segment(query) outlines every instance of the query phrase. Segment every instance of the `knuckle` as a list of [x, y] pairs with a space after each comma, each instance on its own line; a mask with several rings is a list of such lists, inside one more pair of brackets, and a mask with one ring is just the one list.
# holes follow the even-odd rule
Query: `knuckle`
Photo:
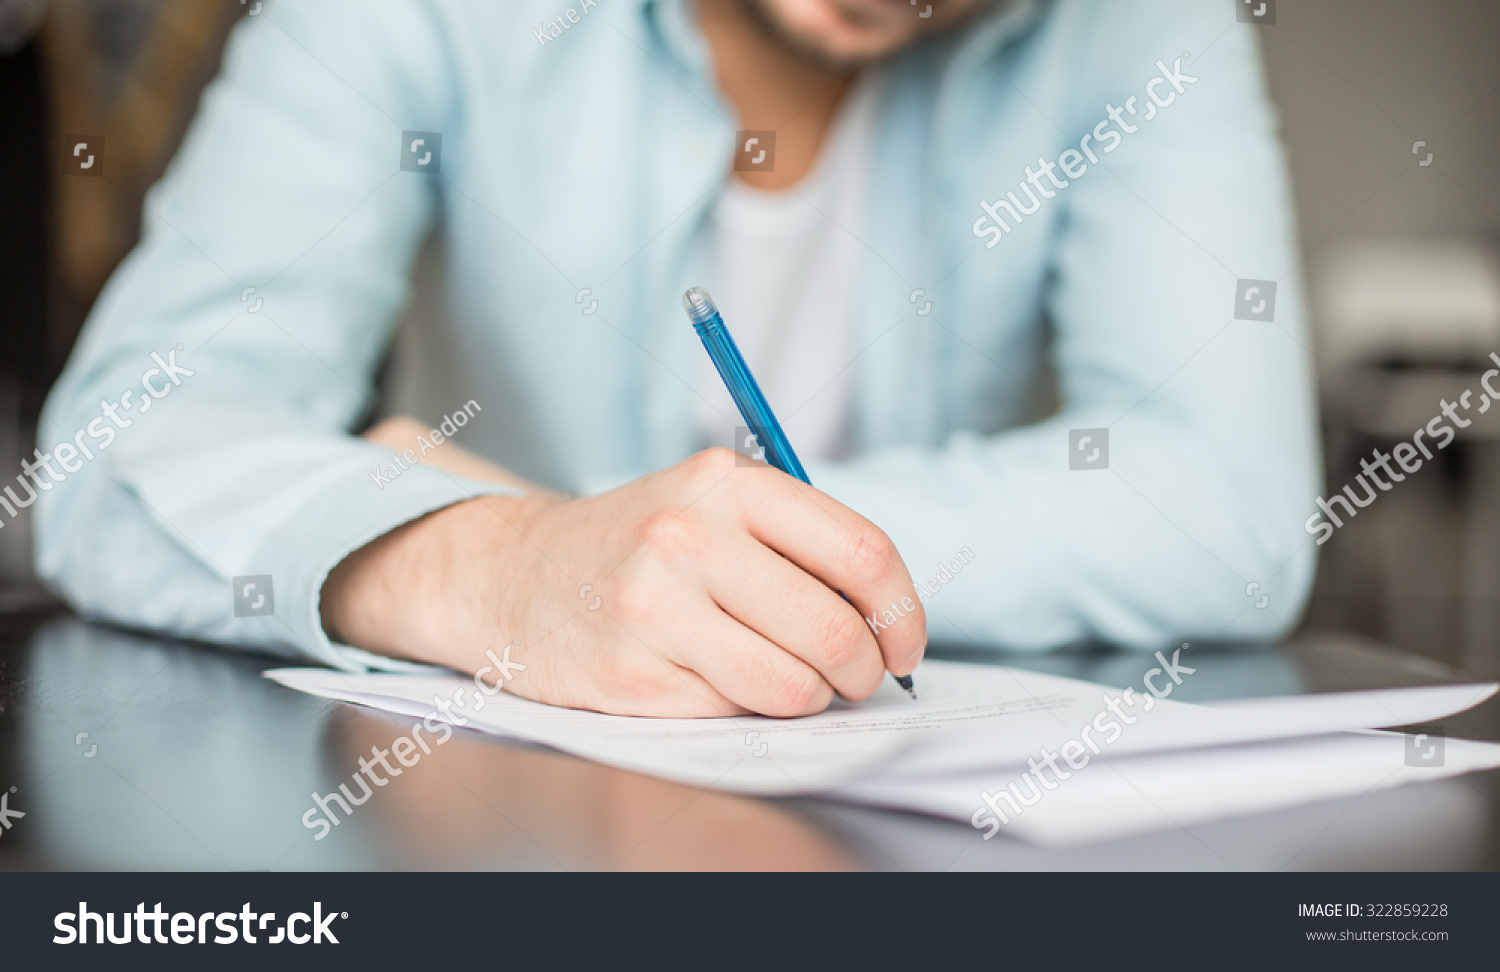
[[654, 606], [651, 598], [632, 585], [622, 584], [618, 593], [611, 606], [610, 612], [622, 625], [631, 630], [650, 627], [654, 622]]
[[822, 635], [818, 647], [819, 658], [829, 668], [840, 669], [857, 660], [863, 649], [867, 647], [864, 624], [857, 614], [846, 606], [840, 605], [838, 610], [832, 613], [822, 626]]
[[610, 574], [600, 579], [598, 591], [603, 598], [604, 615], [612, 616], [627, 624], [653, 603], [656, 584], [656, 573], [637, 560], [628, 560]]
[[832, 692], [818, 674], [810, 669], [798, 666], [782, 678], [780, 684], [775, 690], [773, 699], [778, 715], [798, 715], [822, 710], [831, 700]]
[[672, 557], [695, 554], [703, 544], [702, 530], [697, 519], [684, 510], [676, 509], [664, 509], [654, 512], [642, 522], [641, 529], [640, 546], [650, 554]]
[[734, 471], [736, 463], [736, 455], [732, 450], [722, 447], [712, 447], [695, 454], [684, 461], [684, 467], [690, 487], [699, 491], [712, 487]]
[[887, 576], [896, 557], [896, 551], [893, 543], [885, 533], [872, 524], [865, 524], [851, 532], [846, 553], [846, 561], [856, 580], [863, 583], [877, 583]]
[[677, 507], [669, 507], [657, 509], [640, 521], [640, 545], [657, 549], [673, 549], [686, 541], [693, 540], [697, 527], [687, 510]]
[[653, 629], [657, 622], [661, 604], [659, 587], [646, 572], [634, 570], [622, 571], [611, 585], [611, 593], [606, 599], [609, 603], [609, 613], [630, 631]]

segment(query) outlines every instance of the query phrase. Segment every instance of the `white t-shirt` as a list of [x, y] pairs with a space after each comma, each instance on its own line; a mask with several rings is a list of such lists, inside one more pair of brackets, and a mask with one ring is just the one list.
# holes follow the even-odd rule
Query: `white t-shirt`
[[[835, 459], [850, 455], [857, 302], [864, 247], [860, 240], [869, 156], [874, 127], [874, 86], [866, 76], [847, 95], [812, 172], [795, 186], [774, 193], [755, 189], [731, 177], [703, 229], [707, 286], [746, 361], [799, 457]], [[696, 378], [695, 421], [705, 446], [733, 444], [736, 428], [745, 424], [707, 355], [703, 355]]]

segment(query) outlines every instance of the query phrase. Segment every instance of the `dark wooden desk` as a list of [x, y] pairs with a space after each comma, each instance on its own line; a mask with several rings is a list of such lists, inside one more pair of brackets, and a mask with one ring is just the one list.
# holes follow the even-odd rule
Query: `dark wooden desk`
[[[876, 869], [880, 870], [1149, 869], [1496, 869], [1500, 859], [1500, 771], [1063, 851], [1043, 850], [998, 837], [986, 842], [967, 824], [809, 800], [755, 800], [668, 783], [548, 751], [463, 732], [382, 788], [321, 842], [300, 822], [314, 791], [326, 794], [356, 770], [356, 758], [408, 731], [412, 721], [294, 693], [259, 676], [273, 660], [117, 631], [66, 617], [0, 620], [0, 782], [12, 810], [26, 813], [0, 833], [0, 869]], [[1308, 636], [1276, 649], [1194, 649], [1197, 672], [1178, 692], [1187, 701], [1462, 680], [1450, 670], [1346, 636]], [[1143, 659], [1119, 652], [1076, 652], [1044, 657], [1007, 656], [1002, 662], [1122, 686], [1139, 683]], [[1500, 702], [1493, 700], [1448, 724], [1449, 735], [1500, 740]]]

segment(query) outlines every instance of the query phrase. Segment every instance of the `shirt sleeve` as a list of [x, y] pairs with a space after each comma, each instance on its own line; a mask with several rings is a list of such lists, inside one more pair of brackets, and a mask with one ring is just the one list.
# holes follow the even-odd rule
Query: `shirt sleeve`
[[[98, 618], [204, 640], [240, 644], [355, 669], [385, 661], [328, 640], [320, 622], [319, 595], [325, 575], [352, 549], [428, 511], [504, 488], [455, 477], [347, 434], [373, 398], [372, 377], [407, 294], [408, 266], [433, 217], [442, 180], [400, 168], [405, 130], [459, 137], [442, 31], [421, 3], [390, 0], [377, 7], [326, 0], [316, 4], [269, 4], [235, 28], [221, 76], [206, 90], [201, 110], [169, 172], [146, 198], [142, 241], [109, 281], [43, 413], [39, 453], [52, 459], [35, 478], [38, 571], [82, 612]], [[233, 578], [251, 593], [235, 609]]]
[[[1315, 546], [1303, 527], [1320, 484], [1316, 421], [1291, 194], [1251, 25], [1237, 24], [1226, 4], [1071, 4], [1064, 13], [1090, 19], [1089, 41], [1066, 52], [1076, 90], [1053, 158], [1134, 94], [1136, 115], [1123, 121], [1144, 128], [1049, 202], [1062, 207], [1050, 245], [1044, 307], [1053, 328], [1052, 356], [1062, 404], [1058, 413], [1039, 423], [991, 434], [958, 433], [937, 446], [881, 449], [845, 465], [809, 464], [813, 482], [887, 530], [901, 551], [924, 600], [932, 638], [1036, 650], [1092, 639], [1152, 650], [1180, 638], [1265, 639], [1284, 633], [1297, 621], [1312, 583]], [[1275, 313], [1257, 321], [1236, 318], [1236, 295], [1257, 282]], [[993, 251], [977, 248], [969, 260], [1004, 260], [1009, 239]], [[1149, 108], [1147, 84], [1152, 88], [1169, 107]]]

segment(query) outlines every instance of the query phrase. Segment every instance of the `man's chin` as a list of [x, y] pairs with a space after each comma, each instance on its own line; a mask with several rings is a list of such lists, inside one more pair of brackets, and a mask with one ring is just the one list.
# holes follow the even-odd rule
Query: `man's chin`
[[856, 67], [882, 59], [905, 47], [923, 33], [915, 8], [906, 0], [817, 0], [813, 2], [787, 3], [780, 0], [741, 0], [754, 18], [778, 41], [805, 59], [827, 67]]
[[805, 59], [827, 67], [852, 68], [884, 59], [937, 31], [951, 27], [994, 2], [982, 0], [919, 0], [920, 7], [909, 0], [738, 0], [772, 37]]

